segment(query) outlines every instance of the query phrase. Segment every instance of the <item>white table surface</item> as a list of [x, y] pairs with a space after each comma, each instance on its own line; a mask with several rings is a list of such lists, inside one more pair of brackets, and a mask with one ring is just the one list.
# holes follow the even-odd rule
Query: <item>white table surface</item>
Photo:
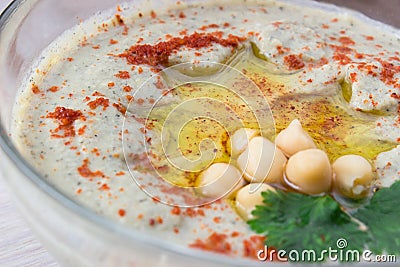
[[3, 267], [35, 266], [39, 267], [58, 266], [58, 265], [45, 249], [41, 245], [36, 239], [27, 225], [16, 209], [10, 199], [10, 195], [4, 186], [4, 182], [0, 179], [0, 266]]
[[[16, 208], [11, 201], [10, 194], [3, 181], [2, 177], [0, 177], [0, 267], [18, 267], [27, 266], [38, 267], [59, 266], [52, 257], [41, 245], [33, 235], [30, 229], [18, 212]], [[0, 0], [0, 14], [10, 1], [11, 0]]]

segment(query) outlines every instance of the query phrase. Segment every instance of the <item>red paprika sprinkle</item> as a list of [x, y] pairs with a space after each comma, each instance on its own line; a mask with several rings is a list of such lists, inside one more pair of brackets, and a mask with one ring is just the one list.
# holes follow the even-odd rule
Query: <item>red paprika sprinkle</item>
[[57, 86], [53, 86], [49, 88], [48, 91], [53, 92], [57, 92], [59, 89], [59, 87]]
[[125, 24], [123, 19], [121, 15], [120, 14], [116, 14], [115, 17], [116, 20], [119, 25], [122, 26]]
[[126, 108], [127, 107], [125, 107], [121, 104], [113, 103], [113, 107], [115, 107], [118, 111], [124, 115], [125, 115], [126, 111], [127, 111]]
[[131, 92], [132, 90], [132, 88], [131, 87], [127, 85], [128, 86], [124, 86], [123, 89], [124, 92]]
[[174, 37], [167, 41], [158, 43], [154, 45], [145, 44], [141, 45], [140, 44], [132, 46], [124, 53], [120, 54], [119, 57], [125, 58], [128, 63], [137, 65], [144, 64], [152, 66], [156, 66], [163, 63], [167, 63], [168, 59], [172, 52], [176, 51], [183, 47], [193, 48], [197, 49], [211, 46], [213, 42], [219, 44], [225, 47], [237, 47], [239, 44], [247, 38], [233, 35], [229, 35], [228, 38], [224, 39], [221, 32], [205, 33], [198, 33], [196, 32], [188, 36], [180, 37]]
[[351, 38], [346, 36], [343, 36], [338, 39], [340, 43], [344, 46], [356, 45], [355, 44], [355, 43]]
[[106, 191], [110, 190], [110, 188], [107, 184], [103, 184], [102, 186], [98, 188], [100, 191]]
[[292, 54], [284, 57], [284, 61], [285, 65], [290, 69], [288, 70], [298, 70], [304, 67], [305, 64], [304, 63], [301, 58], [301, 56], [296, 55]]
[[41, 91], [37, 85], [33, 84], [32, 83], [31, 89], [34, 94], [40, 94], [41, 92]]
[[184, 19], [182, 18], [186, 18], [186, 15], [181, 11], [179, 14], [179, 18]]
[[104, 174], [100, 171], [99, 170], [95, 171], [91, 171], [89, 167], [90, 160], [87, 158], [85, 160], [84, 158], [83, 164], [79, 167], [77, 169], [79, 173], [82, 177], [88, 178], [99, 177], [104, 177]]
[[259, 236], [252, 236], [248, 239], [245, 239], [243, 242], [243, 250], [244, 248], [243, 255], [244, 257], [255, 258], [257, 258], [257, 252], [260, 250], [264, 249], [265, 237]]
[[105, 95], [97, 91], [96, 90], [93, 94], [92, 92], [92, 96], [105, 96]]
[[80, 136], [84, 134], [87, 127], [87, 125], [86, 125], [82, 126], [82, 127], [78, 129], [78, 135], [80, 135]]
[[181, 211], [180, 207], [178, 206], [174, 206], [171, 210], [171, 214], [176, 215], [180, 215]]
[[[52, 130], [51, 129], [52, 137], [60, 138], [67, 137], [72, 137], [76, 135], [75, 131], [74, 122], [79, 119], [84, 119], [84, 117], [81, 111], [77, 110], [77, 111], [63, 107], [56, 107], [54, 112], [51, 112], [47, 114], [46, 118], [50, 118], [54, 119], [58, 121], [59, 125], [56, 129]], [[65, 132], [64, 133], [63, 136], [57, 133], [61, 131]]]
[[119, 209], [118, 213], [120, 217], [124, 217], [126, 213], [127, 212], [123, 209]]
[[[263, 250], [265, 249], [265, 237], [259, 236], [252, 236], [248, 239], [244, 239], [243, 243], [244, 248], [243, 255], [245, 257], [257, 259], [258, 253], [258, 251]], [[286, 261], [281, 258], [278, 258], [276, 253], [277, 249], [273, 247], [268, 247], [267, 249], [268, 250], [263, 253], [267, 253], [268, 256], [272, 257], [267, 259], [270, 261], [277, 261], [281, 260]]]
[[226, 239], [229, 237], [225, 234], [219, 234], [214, 232], [214, 233], [210, 235], [207, 239], [203, 240], [197, 239], [194, 243], [189, 245], [190, 247], [195, 248], [211, 251], [224, 254], [229, 254], [231, 251], [231, 245]]
[[119, 73], [115, 74], [115, 76], [121, 79], [129, 79], [130, 77], [130, 75], [128, 71], [119, 71]]
[[97, 99], [92, 101], [88, 103], [88, 105], [91, 109], [95, 109], [99, 106], [103, 106], [103, 110], [106, 110], [109, 105], [109, 99], [106, 99], [102, 97], [98, 98]]
[[109, 44], [114, 45], [112, 44], [116, 44], [119, 42], [117, 40], [111, 39], [109, 40]]

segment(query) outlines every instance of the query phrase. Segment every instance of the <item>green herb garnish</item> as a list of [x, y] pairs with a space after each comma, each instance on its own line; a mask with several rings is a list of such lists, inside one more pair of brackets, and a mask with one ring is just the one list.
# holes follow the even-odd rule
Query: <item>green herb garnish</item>
[[[361, 251], [368, 249], [375, 253], [385, 253], [399, 255], [400, 251], [400, 204], [398, 200], [400, 196], [400, 182], [396, 182], [389, 188], [384, 188], [376, 192], [369, 203], [351, 215], [345, 212], [337, 202], [331, 196], [311, 196], [298, 193], [284, 192], [280, 190], [263, 192], [263, 205], [259, 205], [252, 213], [255, 218], [247, 222], [253, 231], [266, 236], [266, 245], [287, 251], [294, 250], [298, 251], [313, 250], [318, 255], [324, 255], [318, 260], [325, 260], [328, 255], [322, 252], [330, 247], [344, 250]], [[345, 238], [346, 243], [345, 247], [338, 247], [337, 241]]]
[[359, 209], [353, 216], [362, 222], [368, 227], [368, 231], [371, 237], [371, 241], [367, 245], [370, 250], [377, 254], [386, 253], [400, 255], [400, 202], [399, 204], [400, 196], [400, 181], [398, 181], [389, 188], [383, 188], [376, 192], [372, 198], [369, 204]]

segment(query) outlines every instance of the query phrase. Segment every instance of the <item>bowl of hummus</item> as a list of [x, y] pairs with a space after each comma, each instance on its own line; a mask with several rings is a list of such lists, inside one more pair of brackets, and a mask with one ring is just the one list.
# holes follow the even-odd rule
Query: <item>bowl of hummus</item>
[[321, 2], [303, 0], [227, 1], [66, 1], [29, 0], [13, 1], [0, 17], [0, 68], [1, 170], [15, 197], [16, 203], [41, 241], [63, 266], [229, 266], [281, 265], [291, 263], [311, 263], [328, 265], [383, 262], [394, 265], [400, 250], [399, 204], [400, 184], [400, 32], [397, 28], [372, 19], [353, 10]]

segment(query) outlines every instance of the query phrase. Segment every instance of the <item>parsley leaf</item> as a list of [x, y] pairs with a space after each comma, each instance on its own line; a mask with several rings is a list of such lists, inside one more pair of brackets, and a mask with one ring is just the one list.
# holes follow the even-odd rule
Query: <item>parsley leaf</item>
[[383, 188], [375, 193], [369, 204], [361, 208], [354, 213], [353, 216], [364, 223], [367, 226], [371, 236], [371, 241], [367, 244], [369, 249], [375, 253], [378, 254], [385, 252], [389, 254], [400, 254], [400, 205], [399, 201], [400, 193], [400, 181], [398, 181], [389, 188]]
[[310, 196], [298, 193], [286, 192], [276, 190], [275, 192], [269, 191], [262, 193], [264, 205], [257, 206], [253, 212], [254, 218], [248, 222], [252, 230], [256, 232], [267, 236], [266, 245], [285, 250], [287, 252], [294, 250], [299, 251], [310, 250], [314, 250], [317, 256], [317, 260], [325, 260], [318, 257], [321, 255], [326, 256], [322, 251], [330, 248], [336, 249], [338, 240], [342, 238], [347, 240], [348, 246], [343, 250], [356, 250], [361, 251], [364, 247], [364, 245], [369, 239], [367, 232], [361, 230], [359, 226], [348, 214], [343, 211], [338, 203], [329, 196]]
[[[336, 201], [329, 196], [311, 196], [297, 193], [285, 192], [279, 190], [263, 192], [263, 205], [259, 205], [252, 213], [255, 218], [247, 222], [252, 230], [267, 237], [266, 244], [286, 251], [297, 250], [295, 251], [314, 250], [317, 255], [323, 255], [322, 251], [331, 248], [338, 248], [336, 242], [342, 238], [346, 239], [347, 245], [343, 250], [356, 250], [360, 251], [367, 248], [377, 255], [383, 253], [400, 255], [400, 206], [399, 202], [400, 190], [400, 181], [396, 181], [390, 188], [383, 188], [376, 192], [368, 204], [358, 209], [351, 216], [344, 212]], [[367, 229], [363, 231], [356, 220], [365, 225]]]

